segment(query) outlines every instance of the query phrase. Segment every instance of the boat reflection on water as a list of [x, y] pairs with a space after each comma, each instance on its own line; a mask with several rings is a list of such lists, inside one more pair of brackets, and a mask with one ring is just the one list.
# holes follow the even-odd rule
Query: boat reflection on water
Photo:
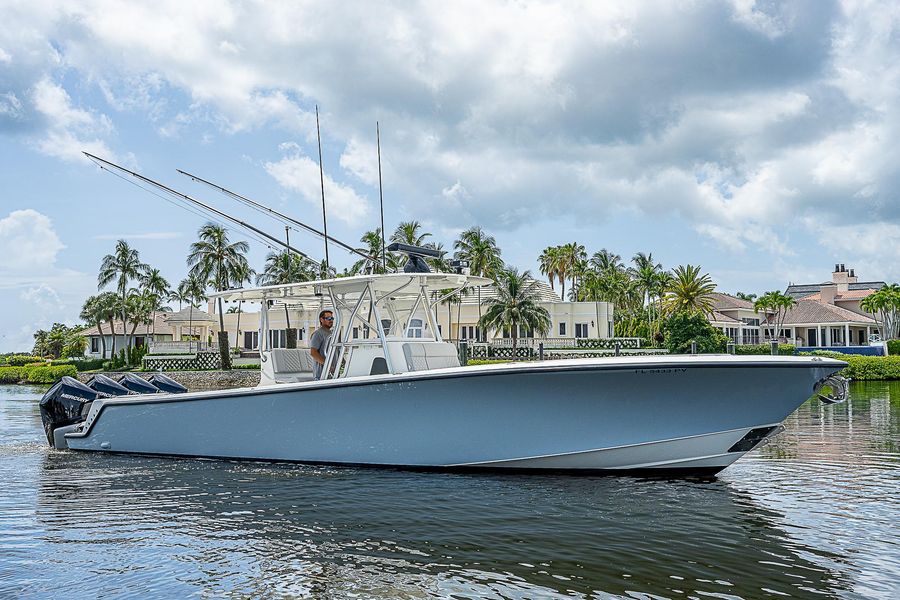
[[624, 477], [590, 477], [454, 474], [107, 456], [52, 451], [45, 457], [36, 508], [46, 550], [61, 559], [43, 561], [44, 576], [55, 582], [66, 580], [66, 573], [89, 571], [97, 574], [74, 584], [89, 595], [142, 589], [169, 596], [237, 594], [243, 596], [331, 596], [396, 597], [400, 596], [533, 597], [654, 594], [667, 597], [701, 593], [750, 598], [787, 594], [797, 597], [838, 594], [849, 587], [838, 558], [801, 545], [776, 526], [785, 516], [758, 505], [726, 481], [636, 479]]

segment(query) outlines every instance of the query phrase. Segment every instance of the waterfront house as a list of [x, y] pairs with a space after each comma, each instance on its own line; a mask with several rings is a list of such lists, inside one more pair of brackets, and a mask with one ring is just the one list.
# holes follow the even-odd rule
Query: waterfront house
[[723, 293], [714, 293], [714, 312], [709, 318], [711, 323], [718, 328], [737, 344], [752, 344], [763, 343], [776, 339], [780, 341], [810, 348], [827, 348], [845, 346], [867, 346], [871, 337], [880, 334], [874, 317], [860, 307], [861, 300], [884, 287], [885, 281], [859, 282], [854, 270], [846, 268], [844, 264], [836, 264], [830, 281], [817, 284], [790, 284], [784, 293], [797, 299], [797, 304], [786, 312], [781, 331], [776, 333], [773, 327], [773, 313], [761, 311], [755, 314], [752, 303]]
[[[111, 356], [112, 346], [114, 335], [116, 352], [126, 347], [129, 335], [134, 347], [150, 346], [151, 351], [166, 351], [167, 345], [173, 351], [180, 351], [183, 344], [187, 350], [189, 341], [193, 341], [193, 349], [197, 348], [198, 342], [204, 346], [208, 339], [217, 328], [213, 328], [215, 318], [205, 311], [191, 307], [176, 312], [168, 311], [154, 311], [150, 324], [126, 322], [123, 329], [122, 320], [116, 320], [112, 323], [105, 322], [102, 326], [102, 343], [100, 330], [95, 326], [84, 329], [79, 333], [87, 339], [86, 356], [93, 358], [107, 358]], [[105, 342], [106, 357], [102, 355]]]

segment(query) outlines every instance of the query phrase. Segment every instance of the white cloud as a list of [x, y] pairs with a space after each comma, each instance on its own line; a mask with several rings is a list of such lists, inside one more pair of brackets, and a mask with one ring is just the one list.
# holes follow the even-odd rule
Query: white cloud
[[19, 294], [21, 299], [34, 305], [42, 311], [58, 311], [62, 309], [63, 305], [56, 290], [45, 282], [40, 284], [28, 287]]
[[41, 114], [47, 123], [47, 128], [34, 142], [35, 147], [44, 154], [70, 161], [84, 161], [83, 150], [115, 160], [115, 156], [101, 136], [108, 135], [113, 129], [112, 122], [107, 116], [78, 108], [73, 106], [69, 95], [63, 87], [53, 82], [47, 77], [37, 82], [32, 93], [32, 100], [36, 111]]
[[14, 210], [0, 221], [0, 256], [4, 257], [3, 263], [6, 270], [26, 272], [35, 269], [43, 269], [55, 265], [57, 253], [65, 247], [60, 240], [49, 217], [33, 209]]
[[[266, 162], [264, 168], [283, 188], [297, 193], [306, 201], [314, 206], [321, 206], [321, 186], [319, 165], [308, 157], [296, 153], [285, 157], [277, 162]], [[337, 182], [326, 174], [324, 178], [325, 197], [328, 217], [336, 218], [350, 225], [357, 225], [365, 220], [370, 211], [369, 201], [364, 197], [359, 195], [350, 187]]]
[[2, 48], [0, 48], [0, 63], [6, 64], [10, 64], [12, 62], [12, 58], [11, 55]]

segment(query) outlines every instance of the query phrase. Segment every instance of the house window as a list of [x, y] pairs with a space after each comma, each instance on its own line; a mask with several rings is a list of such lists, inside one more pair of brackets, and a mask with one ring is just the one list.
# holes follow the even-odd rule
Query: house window
[[[760, 320], [757, 318], [742, 318], [741, 320], [745, 325], [756, 326], [758, 327], [760, 324]], [[758, 336], [758, 331], [757, 333], [757, 338]]]
[[134, 344], [136, 348], [141, 348], [144, 346], [145, 342], [145, 338], [142, 336], [136, 336], [135, 339]]
[[725, 334], [732, 342], [737, 343], [738, 341], [738, 328], [732, 327], [725, 327]]
[[752, 329], [743, 329], [743, 344], [760, 344], [760, 332], [758, 328]]
[[417, 338], [423, 338], [423, 323], [422, 319], [415, 318], [410, 320], [408, 330], [408, 337]]
[[588, 323], [575, 323], [575, 338], [586, 338], [589, 336], [588, 327]]
[[100, 341], [99, 337], [91, 337], [91, 353], [99, 353], [100, 351]]
[[529, 329], [525, 327], [520, 325], [518, 328], [518, 338], [534, 338], [534, 333], [533, 329]]
[[559, 336], [565, 336], [566, 334], [566, 323], [564, 322], [560, 322], [559, 325]]
[[269, 330], [269, 348], [286, 348], [286, 330], [282, 329], [277, 330]]
[[249, 349], [258, 349], [259, 343], [259, 331], [248, 331], [244, 333], [244, 348]]
[[[461, 326], [459, 332], [460, 330], [460, 339], [473, 340], [479, 341], [481, 337], [480, 329], [476, 326]], [[508, 333], [503, 337], [509, 337]]]

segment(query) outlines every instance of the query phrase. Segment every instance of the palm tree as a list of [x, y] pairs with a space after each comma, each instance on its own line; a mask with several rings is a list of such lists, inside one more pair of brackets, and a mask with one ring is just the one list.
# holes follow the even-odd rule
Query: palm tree
[[552, 246], [544, 249], [538, 259], [540, 272], [547, 277], [551, 286], [551, 289], [555, 291], [555, 282], [559, 270], [560, 258], [560, 246]]
[[713, 307], [713, 299], [712, 294], [715, 290], [715, 285], [708, 274], [700, 274], [700, 267], [689, 264], [685, 266], [678, 266], [673, 271], [673, 277], [665, 303], [665, 307], [669, 312], [688, 311], [699, 312], [708, 315], [712, 313]]
[[[213, 223], [207, 223], [198, 230], [198, 241], [193, 243], [186, 262], [193, 272], [201, 279], [210, 283], [215, 290], [220, 292], [228, 289], [249, 270], [246, 254], [249, 250], [249, 244], [245, 241], [229, 242], [227, 229]], [[222, 369], [230, 369], [230, 352], [227, 332], [224, 327], [224, 320], [222, 298], [218, 297], [218, 312], [220, 324], [218, 340]]]
[[431, 233], [418, 233], [422, 226], [419, 221], [409, 221], [400, 223], [390, 238], [392, 242], [397, 242], [417, 246], [424, 246], [427, 237], [431, 237]]
[[479, 327], [484, 331], [491, 329], [509, 331], [512, 337], [514, 356], [517, 345], [518, 326], [522, 325], [525, 329], [535, 331], [544, 336], [550, 331], [551, 319], [548, 310], [541, 306], [537, 282], [532, 279], [529, 271], [520, 274], [515, 267], [502, 270], [496, 274], [495, 283], [497, 294], [495, 298], [486, 299], [484, 303], [486, 310], [479, 320]]
[[[254, 269], [253, 269], [247, 264], [245, 270], [236, 272], [235, 275], [236, 279], [232, 284], [242, 287], [244, 283], [249, 283], [256, 274]], [[238, 315], [236, 322], [236, 347], [240, 348], [240, 323], [242, 311], [242, 300], [240, 300], [236, 311]], [[229, 312], [233, 312], [234, 307], [230, 307]]]
[[[103, 258], [98, 276], [98, 290], [115, 281], [121, 302], [120, 306], [124, 335], [126, 327], [127, 313], [126, 298], [129, 281], [140, 278], [149, 267], [140, 261], [139, 253], [136, 249], [132, 249], [125, 240], [118, 240], [113, 254], [107, 255]], [[126, 339], [126, 345], [130, 348], [130, 339]]]
[[[143, 290], [152, 299], [151, 304], [153, 305], [152, 312], [154, 313], [161, 308], [163, 299], [169, 299], [171, 292], [170, 287], [168, 282], [161, 274], [160, 270], [155, 268], [148, 268], [139, 279]], [[155, 320], [151, 313], [151, 326], [150, 339], [152, 340], [155, 334]]]
[[[267, 255], [264, 270], [256, 276], [257, 285], [283, 285], [302, 282], [317, 279], [317, 270], [325, 264], [320, 265], [295, 253], [285, 252], [272, 252]], [[292, 337], [295, 345], [291, 346], [291, 328], [287, 303], [284, 303], [284, 308], [287, 332], [287, 347], [296, 347], [296, 337]]]
[[[470, 273], [476, 276], [494, 278], [503, 268], [503, 261], [501, 257], [501, 252], [494, 237], [487, 234], [479, 227], [475, 226], [461, 233], [459, 238], [454, 242], [455, 254], [456, 259], [468, 261]], [[479, 319], [479, 324], [482, 316], [481, 287], [477, 287]], [[486, 331], [481, 327], [481, 342], [486, 338]]]
[[189, 345], [193, 338], [192, 321], [193, 309], [195, 308], [206, 299], [206, 295], [205, 291], [206, 287], [205, 281], [201, 279], [195, 274], [189, 273], [187, 277], [179, 283], [175, 292], [180, 302], [179, 306], [181, 307], [181, 299], [189, 304], [190, 309], [189, 314]]
[[660, 273], [663, 272], [661, 263], [654, 263], [652, 253], [646, 254], [639, 252], [631, 259], [634, 266], [630, 271], [635, 283], [635, 290], [639, 292], [642, 297], [642, 302], [646, 297], [648, 328], [652, 337], [652, 313], [653, 299], [656, 294], [660, 292]]
[[94, 295], [87, 298], [84, 303], [80, 313], [79, 318], [91, 325], [96, 326], [100, 334], [101, 348], [101, 355], [104, 360], [106, 359], [106, 353], [105, 336], [102, 327], [103, 320], [105, 316], [105, 312], [100, 299], [99, 295]]
[[[572, 280], [572, 289], [576, 288], [576, 282], [580, 271], [583, 275], [583, 269], [580, 269], [581, 263], [587, 260], [586, 252], [583, 245], [573, 242], [559, 247], [560, 259], [562, 270]], [[561, 277], [562, 289], [562, 296], [565, 300], [565, 286], [564, 279]]]
[[373, 258], [369, 259], [360, 259], [351, 267], [350, 272], [355, 275], [367, 273], [384, 273], [384, 264], [382, 252], [383, 244], [381, 233], [381, 227], [374, 230], [365, 232], [359, 240], [365, 245], [357, 250], [366, 254]]
[[757, 295], [752, 293], [746, 293], [738, 291], [733, 296], [737, 298], [745, 301], [752, 302], [756, 301]]
[[900, 325], [900, 284], [889, 284], [860, 301], [860, 307], [873, 315], [879, 328], [881, 335], [884, 340], [896, 339]]
[[761, 309], [764, 313], [772, 312], [774, 321], [773, 339], [777, 340], [779, 338], [788, 310], [796, 304], [796, 300], [791, 296], [786, 295], [779, 291], [772, 291], [764, 294], [754, 302], [754, 312], [759, 313]]

